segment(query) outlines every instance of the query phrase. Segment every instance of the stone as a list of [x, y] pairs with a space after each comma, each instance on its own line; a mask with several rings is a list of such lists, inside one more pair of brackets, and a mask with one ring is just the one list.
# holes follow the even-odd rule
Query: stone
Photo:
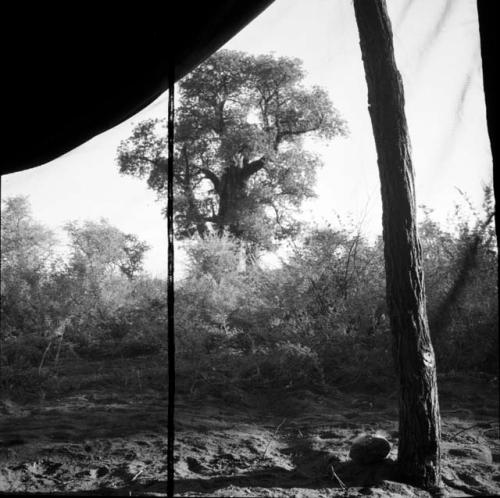
[[354, 439], [349, 454], [350, 458], [356, 463], [365, 465], [383, 461], [389, 453], [391, 449], [391, 445], [388, 440], [381, 436], [361, 435]]

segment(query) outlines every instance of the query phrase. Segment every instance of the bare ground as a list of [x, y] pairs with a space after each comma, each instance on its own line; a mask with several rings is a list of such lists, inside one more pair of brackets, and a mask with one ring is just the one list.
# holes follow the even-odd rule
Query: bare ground
[[[206, 496], [329, 497], [333, 496], [416, 497], [431, 496], [424, 491], [398, 481], [395, 463], [397, 448], [397, 404], [395, 395], [361, 392], [353, 387], [351, 392], [334, 391], [320, 395], [305, 391], [268, 391], [250, 394], [235, 389], [213, 390], [211, 394], [178, 394], [176, 407], [176, 496]], [[4, 399], [0, 407], [0, 492], [37, 492], [90, 494], [166, 496], [166, 456], [166, 393], [145, 389], [140, 394], [118, 393], [103, 388], [57, 399], [19, 403]], [[497, 384], [477, 379], [444, 379], [439, 383], [443, 424], [443, 479], [447, 496], [500, 496], [500, 452]], [[382, 465], [356, 466], [348, 457], [351, 440], [362, 432], [384, 434], [393, 445], [390, 456]]]

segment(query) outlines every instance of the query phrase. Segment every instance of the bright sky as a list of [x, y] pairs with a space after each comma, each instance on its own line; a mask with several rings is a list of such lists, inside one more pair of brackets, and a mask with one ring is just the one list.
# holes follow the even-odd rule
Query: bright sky
[[[476, 0], [388, 0], [389, 13], [392, 21], [397, 62], [405, 87], [407, 117], [412, 144], [417, 188], [417, 202], [433, 208], [437, 219], [444, 221], [459, 198], [455, 186], [466, 192], [476, 204], [480, 203], [483, 184], [492, 181], [492, 160], [486, 125]], [[318, 198], [304, 206], [304, 217], [335, 222], [337, 213], [342, 217], [350, 214], [355, 222], [364, 219], [363, 225], [370, 234], [381, 232], [380, 187], [370, 120], [367, 109], [367, 93], [353, 9], [351, 0], [277, 0], [264, 13], [229, 42], [225, 47], [258, 54], [271, 52], [301, 58], [308, 73], [307, 84], [317, 84], [328, 90], [334, 104], [348, 123], [351, 135], [347, 138], [337, 138], [328, 143], [308, 143], [309, 147], [321, 155], [324, 165], [319, 175], [317, 189]], [[136, 234], [153, 246], [146, 260], [146, 269], [156, 275], [166, 276], [166, 223], [160, 214], [161, 206], [142, 181], [119, 175], [115, 160], [116, 150], [121, 140], [128, 137], [134, 125], [146, 118], [166, 116], [167, 99], [165, 94], [132, 119], [97, 137], [71, 152], [43, 166], [2, 177], [2, 196], [29, 195], [36, 219], [53, 228], [58, 228], [67, 220], [105, 218], [122, 230]]]

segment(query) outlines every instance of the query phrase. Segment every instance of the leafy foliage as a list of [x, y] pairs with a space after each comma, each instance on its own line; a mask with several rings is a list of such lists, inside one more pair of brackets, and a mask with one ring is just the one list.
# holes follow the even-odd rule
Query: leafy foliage
[[[367, 241], [359, 227], [341, 224], [338, 228], [309, 226], [295, 239], [292, 251], [274, 270], [257, 264], [245, 265], [245, 248], [241, 240], [228, 234], [206, 234], [204, 238], [193, 236], [187, 245], [189, 259], [187, 276], [176, 284], [175, 315], [178, 388], [194, 393], [203, 389], [276, 387], [317, 389], [342, 388], [384, 389], [393, 383], [391, 339], [385, 304], [385, 275], [381, 240]], [[135, 357], [147, 357], [160, 376], [150, 383], [164, 389], [166, 380], [164, 365], [167, 315], [166, 283], [137, 270], [128, 275], [122, 271], [132, 253], [125, 248], [137, 248], [137, 261], [142, 261], [144, 243], [103, 221], [66, 224], [70, 237], [70, 252], [66, 260], [57, 255], [54, 234], [33, 219], [27, 199], [5, 199], [2, 211], [2, 306], [0, 363], [3, 385], [17, 391], [29, 378], [46, 387], [57, 377], [59, 356], [74, 366], [99, 360], [111, 365], [116, 361], [132, 362]], [[478, 211], [459, 207], [454, 216], [455, 225], [447, 230], [433, 220], [432, 211], [424, 207], [420, 225], [431, 330], [440, 372], [482, 371], [495, 376], [498, 369], [498, 316], [497, 253], [490, 193], [486, 189], [484, 206]], [[126, 381], [140, 389], [143, 381], [132, 371]], [[449, 310], [447, 323], [435, 321], [445, 307]], [[121, 382], [118, 373], [109, 372], [109, 382]]]
[[57, 366], [60, 355], [76, 358], [124, 355], [131, 356], [161, 351], [161, 339], [166, 321], [166, 295], [164, 283], [144, 276], [141, 269], [144, 254], [148, 247], [134, 235], [123, 233], [103, 219], [99, 222], [67, 223], [65, 227], [70, 239], [70, 254], [65, 259], [57, 248], [57, 242], [52, 232], [34, 220], [28, 199], [23, 197], [6, 198], [2, 203], [1, 222], [2, 265], [1, 270], [1, 337], [0, 364], [3, 379], [8, 382], [9, 372], [18, 376], [22, 370], [38, 367], [38, 374], [42, 376], [47, 365]]
[[[194, 244], [189, 275], [178, 287], [176, 298], [176, 315], [179, 361], [179, 375], [187, 380], [192, 391], [229, 382], [250, 387], [264, 386], [319, 389], [329, 386], [383, 389], [394, 384], [393, 374], [391, 337], [385, 301], [385, 279], [383, 249], [380, 238], [373, 242], [367, 241], [358, 227], [320, 228], [311, 226], [295, 242], [295, 249], [279, 269], [262, 269], [256, 264], [243, 271], [237, 268], [238, 240], [227, 238], [217, 246], [216, 239], [198, 239]], [[467, 217], [463, 205], [456, 213], [454, 230], [447, 231], [432, 219], [432, 212], [426, 209], [420, 227], [425, 263], [426, 286], [429, 294], [429, 314], [431, 318], [438, 313], [461, 274], [464, 257], [478, 234], [482, 242], [478, 246], [476, 260], [452, 308], [452, 319], [445, 331], [432, 330], [440, 373], [454, 371], [480, 371], [495, 375], [498, 365], [498, 322], [497, 257], [493, 227], [483, 222], [490, 217], [487, 211], [477, 219]]]
[[[274, 238], [286, 237], [297, 231], [292, 212], [305, 199], [312, 196], [316, 170], [320, 164], [317, 157], [303, 149], [303, 137], [330, 138], [347, 133], [346, 125], [332, 105], [326, 92], [319, 87], [305, 88], [302, 83], [305, 75], [300, 59], [266, 55], [254, 56], [239, 52], [223, 50], [215, 54], [189, 74], [179, 84], [181, 100], [177, 110], [175, 165], [175, 217], [178, 237], [189, 237], [196, 233], [203, 237], [212, 226], [220, 234], [225, 231], [255, 247], [270, 248]], [[147, 179], [148, 186], [162, 195], [165, 191], [166, 139], [165, 122], [150, 119], [139, 124], [130, 138], [122, 143], [118, 152], [118, 162], [122, 173]]]
[[20, 330], [31, 328], [40, 332], [43, 328], [47, 319], [45, 311], [46, 300], [42, 290], [49, 278], [51, 266], [56, 264], [57, 260], [53, 251], [56, 241], [53, 232], [35, 221], [32, 215], [28, 199], [24, 197], [15, 197], [2, 200], [1, 225], [1, 295], [2, 331], [5, 337], [18, 334]]
[[142, 269], [142, 265], [144, 253], [150, 248], [147, 244], [138, 240], [134, 234], [126, 234], [109, 224], [110, 223], [103, 219], [99, 222], [87, 221], [80, 225], [75, 222], [69, 222], [64, 226], [71, 240], [72, 252], [70, 265], [75, 272], [83, 272], [95, 278], [99, 274], [106, 274], [118, 269], [131, 280]]

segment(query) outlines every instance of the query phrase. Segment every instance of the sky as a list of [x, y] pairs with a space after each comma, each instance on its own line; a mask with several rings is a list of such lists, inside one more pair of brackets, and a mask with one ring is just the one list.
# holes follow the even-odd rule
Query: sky
[[[388, 9], [393, 27], [396, 61], [403, 78], [408, 122], [416, 180], [417, 203], [430, 207], [436, 220], [445, 223], [460, 197], [457, 188], [467, 193], [475, 205], [480, 205], [483, 185], [492, 182], [492, 161], [486, 123], [476, 2], [472, 0], [388, 0]], [[317, 198], [303, 204], [304, 219], [335, 223], [338, 216], [360, 223], [367, 235], [381, 233], [381, 212], [380, 189], [375, 149], [367, 105], [367, 92], [353, 8], [351, 0], [276, 0], [271, 6], [223, 47], [256, 54], [271, 53], [302, 58], [307, 75], [305, 85], [319, 85], [327, 90], [336, 108], [347, 122], [350, 132], [348, 138], [338, 137], [330, 141], [308, 140], [306, 146], [321, 156], [324, 165], [319, 172], [316, 190]], [[37, 220], [54, 229], [64, 243], [61, 227], [66, 221], [106, 218], [119, 229], [136, 234], [152, 246], [146, 257], [145, 269], [153, 275], [165, 276], [167, 271], [166, 244], [166, 223], [155, 193], [147, 189], [143, 181], [119, 174], [115, 158], [119, 143], [130, 135], [134, 125], [147, 118], [167, 116], [167, 97], [165, 93], [148, 107], [129, 120], [49, 163], [18, 173], [2, 176], [2, 197], [28, 195]], [[182, 270], [183, 254], [178, 249], [177, 268]]]

